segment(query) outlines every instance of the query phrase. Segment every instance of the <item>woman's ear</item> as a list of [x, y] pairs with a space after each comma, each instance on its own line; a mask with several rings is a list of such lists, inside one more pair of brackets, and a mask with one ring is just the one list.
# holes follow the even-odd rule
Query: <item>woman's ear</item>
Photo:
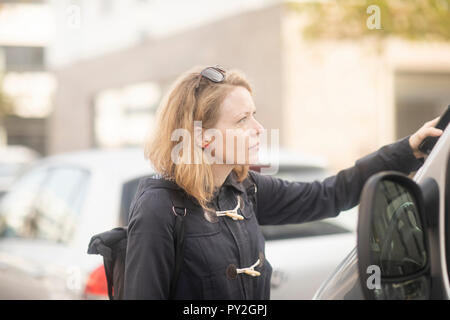
[[195, 145], [200, 148], [204, 148], [206, 147], [210, 144], [212, 140], [209, 136], [200, 125], [194, 125], [194, 137]]
[[194, 142], [196, 147], [201, 148], [202, 148], [203, 140], [203, 128], [199, 125], [194, 123]]

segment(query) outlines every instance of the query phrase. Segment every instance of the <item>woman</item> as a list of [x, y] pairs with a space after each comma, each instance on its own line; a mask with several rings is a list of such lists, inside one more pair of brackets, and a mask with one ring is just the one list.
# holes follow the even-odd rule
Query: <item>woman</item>
[[[269, 299], [272, 268], [264, 255], [264, 239], [259, 225], [300, 223], [337, 216], [339, 212], [357, 206], [364, 182], [372, 175], [383, 170], [396, 170], [407, 174], [418, 169], [423, 163], [425, 155], [418, 150], [418, 145], [427, 136], [439, 136], [443, 131], [433, 128], [439, 118], [426, 123], [417, 132], [356, 161], [355, 166], [343, 170], [321, 182], [292, 182], [250, 171], [248, 167], [257, 160], [258, 142], [264, 127], [255, 119], [256, 108], [252, 98], [252, 89], [244, 75], [237, 71], [226, 71], [217, 66], [203, 69], [196, 68], [184, 74], [177, 80], [160, 107], [155, 131], [146, 145], [145, 154], [159, 175], [142, 180], [130, 210], [124, 291], [124, 299], [166, 299], [170, 297], [177, 299]], [[175, 262], [174, 227], [176, 215], [183, 215], [185, 223], [184, 251], [178, 282], [173, 281]], [[249, 181], [255, 184], [256, 195], [248, 194]]]

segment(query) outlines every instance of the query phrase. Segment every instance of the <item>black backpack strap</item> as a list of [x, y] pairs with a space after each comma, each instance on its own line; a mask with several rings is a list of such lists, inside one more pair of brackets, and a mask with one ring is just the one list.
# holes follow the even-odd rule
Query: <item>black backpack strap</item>
[[169, 300], [173, 300], [175, 296], [175, 292], [177, 287], [183, 261], [184, 251], [184, 237], [185, 233], [184, 222], [184, 217], [180, 215], [176, 217], [175, 226], [174, 236], [175, 248], [175, 266], [169, 296]]
[[113, 261], [103, 257], [104, 267], [107, 280], [107, 282], [108, 296], [110, 300], [113, 300], [113, 288], [112, 290], [113, 282]]
[[180, 192], [174, 192], [172, 199], [173, 205], [172, 210], [175, 216], [174, 236], [175, 256], [175, 264], [171, 286], [169, 294], [169, 299], [172, 300], [175, 298], [175, 292], [177, 287], [183, 261], [184, 253], [185, 224], [184, 220], [186, 213], [186, 209], [183, 197]]
[[242, 183], [246, 191], [248, 197], [253, 203], [255, 211], [256, 213], [257, 207], [257, 203], [256, 199], [257, 187], [256, 183], [253, 177], [251, 172], [249, 171], [246, 179], [244, 179]]

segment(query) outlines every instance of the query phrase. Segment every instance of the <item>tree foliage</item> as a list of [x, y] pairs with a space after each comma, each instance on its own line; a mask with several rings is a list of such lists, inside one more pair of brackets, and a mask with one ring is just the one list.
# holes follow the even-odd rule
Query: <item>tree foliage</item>
[[[288, 9], [304, 14], [308, 18], [308, 23], [303, 30], [304, 37], [308, 39], [326, 38], [341, 39], [355, 39], [369, 36], [378, 37], [386, 37], [393, 36], [405, 38], [410, 40], [450, 41], [450, 0], [349, 0], [334, 0], [336, 1], [309, 2], [305, 3], [293, 2], [287, 2]], [[367, 20], [370, 15], [366, 9], [372, 5], [378, 6], [380, 14], [381, 29], [371, 29], [367, 27]]]

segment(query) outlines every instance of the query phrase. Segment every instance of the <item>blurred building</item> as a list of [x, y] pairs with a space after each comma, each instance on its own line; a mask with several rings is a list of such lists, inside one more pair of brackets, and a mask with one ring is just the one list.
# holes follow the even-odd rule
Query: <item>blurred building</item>
[[124, 3], [119, 1], [51, 1], [58, 27], [55, 40], [49, 48], [47, 57], [48, 63], [57, 76], [59, 85], [55, 98], [55, 109], [49, 129], [49, 147], [52, 153], [95, 146], [112, 147], [142, 144], [145, 134], [151, 126], [155, 110], [163, 94], [179, 74], [195, 65], [221, 64], [227, 67], [239, 68], [249, 75], [257, 93], [273, 90], [269, 95], [259, 95], [260, 109], [267, 125], [271, 123], [278, 129], [280, 121], [276, 115], [264, 111], [280, 104], [280, 88], [273, 88], [274, 84], [280, 87], [280, 33], [279, 12], [270, 10], [265, 12], [254, 11], [254, 8], [272, 2], [267, 0], [214, 2], [202, 0], [176, 1], [137, 1]]
[[[49, 48], [47, 59], [58, 80], [58, 84], [48, 134], [48, 149], [52, 153], [97, 146], [110, 147], [142, 144], [145, 134], [151, 125], [155, 110], [161, 97], [176, 77], [193, 66], [220, 64], [226, 67], [239, 69], [246, 73], [254, 88], [254, 98], [258, 111], [258, 118], [267, 129], [280, 129], [281, 146], [294, 150], [320, 154], [328, 158], [333, 168], [338, 169], [352, 165], [356, 159], [387, 143], [413, 133], [425, 122], [439, 115], [450, 101], [450, 43], [410, 42], [398, 39], [385, 40], [380, 51], [375, 40], [305, 40], [301, 32], [304, 21], [282, 1], [249, 1], [246, 7], [240, 8], [237, 1], [232, 1], [210, 13], [200, 12], [197, 17], [184, 1], [136, 1], [127, 5], [118, 1], [56, 1], [51, 2], [56, 18], [57, 36]], [[188, 1], [197, 8], [211, 9], [216, 6], [199, 1]]]
[[52, 17], [48, 5], [43, 1], [0, 1], [0, 89], [13, 106], [13, 111], [3, 119], [0, 130], [3, 134], [0, 143], [11, 145], [22, 145], [33, 149], [42, 154], [46, 153], [47, 118], [51, 112], [53, 96], [56, 84], [54, 77], [46, 71], [45, 60], [45, 50], [51, 39], [52, 29]]

